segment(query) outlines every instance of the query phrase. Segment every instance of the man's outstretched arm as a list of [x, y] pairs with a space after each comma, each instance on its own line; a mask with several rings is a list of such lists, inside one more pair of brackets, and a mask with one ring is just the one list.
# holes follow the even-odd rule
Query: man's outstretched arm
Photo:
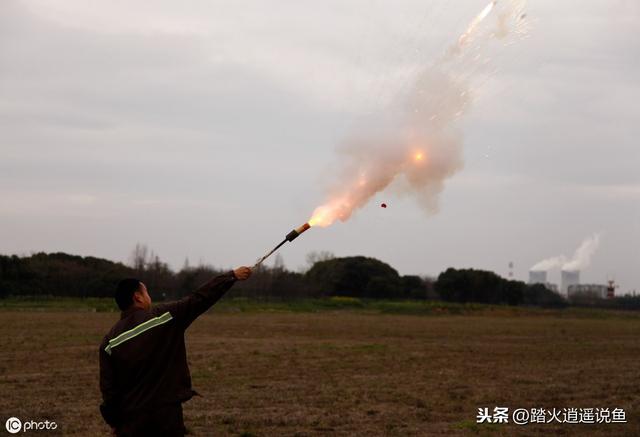
[[206, 311], [218, 301], [233, 285], [238, 280], [246, 280], [251, 274], [251, 269], [247, 267], [240, 267], [232, 271], [215, 277], [204, 284], [191, 294], [178, 301], [156, 306], [156, 312], [161, 313], [166, 311], [170, 312], [173, 318], [186, 329], [196, 318]]

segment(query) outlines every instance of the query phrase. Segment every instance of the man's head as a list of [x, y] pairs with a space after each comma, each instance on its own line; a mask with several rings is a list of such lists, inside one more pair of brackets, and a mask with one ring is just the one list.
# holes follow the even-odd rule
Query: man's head
[[115, 299], [120, 310], [124, 311], [133, 306], [147, 310], [151, 307], [151, 299], [144, 284], [136, 278], [127, 278], [122, 280], [118, 283], [116, 292]]

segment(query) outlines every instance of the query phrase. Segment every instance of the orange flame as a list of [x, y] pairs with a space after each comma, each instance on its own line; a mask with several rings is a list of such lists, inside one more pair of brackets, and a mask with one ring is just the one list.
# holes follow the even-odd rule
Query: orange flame
[[326, 206], [320, 206], [313, 212], [312, 217], [308, 221], [309, 225], [313, 227], [318, 226], [325, 227], [330, 225], [333, 221], [330, 216], [330, 212]]
[[308, 222], [310, 226], [328, 227], [343, 215], [342, 212], [347, 211], [351, 209], [350, 203], [342, 199], [337, 199], [316, 208]]
[[[355, 209], [361, 208], [371, 196], [385, 187], [394, 177], [390, 177], [381, 185], [379, 181], [368, 179], [366, 173], [362, 172], [359, 176], [352, 181], [351, 184], [344, 187], [343, 191], [335, 197], [331, 198], [324, 204], [316, 208], [308, 222], [310, 226], [326, 227], [332, 225], [336, 220], [340, 220], [344, 221], [350, 217]], [[393, 174], [397, 173], [400, 168], [413, 164], [418, 165], [424, 165], [427, 161], [427, 155], [423, 148], [416, 148], [409, 149], [404, 162], [401, 161], [397, 163], [397, 167], [393, 167]], [[376, 183], [381, 186], [376, 188]]]

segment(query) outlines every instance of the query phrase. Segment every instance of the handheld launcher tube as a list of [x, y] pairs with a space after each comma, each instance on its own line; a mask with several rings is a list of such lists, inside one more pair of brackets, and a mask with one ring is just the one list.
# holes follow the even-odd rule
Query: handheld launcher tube
[[304, 223], [303, 225], [293, 230], [288, 234], [286, 235], [285, 239], [290, 242], [292, 241], [300, 235], [311, 227], [308, 223]]
[[280, 248], [284, 244], [288, 241], [289, 242], [293, 241], [296, 238], [311, 227], [308, 222], [303, 224], [303, 225], [293, 230], [288, 234], [286, 236], [284, 240], [280, 243], [273, 249], [261, 258], [255, 263], [254, 268], [258, 267], [263, 262], [272, 254]]

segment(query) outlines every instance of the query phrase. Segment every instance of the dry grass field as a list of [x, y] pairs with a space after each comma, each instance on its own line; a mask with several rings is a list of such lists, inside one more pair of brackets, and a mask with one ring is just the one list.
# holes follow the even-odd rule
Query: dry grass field
[[[480, 312], [476, 314], [423, 316], [378, 314], [354, 311], [214, 313], [199, 318], [186, 334], [194, 388], [203, 395], [185, 404], [185, 419], [192, 434], [204, 436], [231, 435], [257, 436], [376, 435], [402, 436], [473, 435], [589, 435], [640, 436], [640, 318], [633, 316], [596, 315], [555, 312], [539, 313]], [[61, 426], [58, 434], [75, 436], [108, 435], [110, 431], [99, 416], [97, 349], [100, 339], [119, 315], [103, 312], [14, 310], [0, 310], [0, 417], [3, 426], [8, 415], [37, 420], [54, 420]], [[478, 407], [530, 408], [624, 407], [629, 423], [604, 425], [554, 424], [525, 425], [475, 424]]]

